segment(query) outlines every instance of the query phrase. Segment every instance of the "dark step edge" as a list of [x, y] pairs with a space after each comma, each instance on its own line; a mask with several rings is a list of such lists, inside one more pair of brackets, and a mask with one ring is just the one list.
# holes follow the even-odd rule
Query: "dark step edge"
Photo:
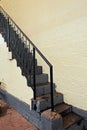
[[[46, 83], [40, 83], [40, 84], [38, 84], [36, 86], [37, 89], [39, 89], [39, 88], [43, 88], [44, 86], [49, 87], [47, 85], [50, 85], [50, 82], [46, 82]], [[55, 83], [53, 83], [53, 91], [56, 87], [55, 87]], [[31, 86], [32, 88], [33, 89], [35, 87]], [[42, 96], [44, 95], [44, 94]], [[49, 86], [50, 87], [50, 86]], [[56, 91], [56, 90], [55, 91]]]
[[[67, 114], [70, 112], [71, 112], [72, 106], [68, 104], [63, 102], [63, 103], [58, 104], [54, 106], [54, 112], [61, 114], [61, 116], [63, 116], [67, 113], [66, 112], [68, 109], [69, 111]], [[69, 106], [69, 107], [61, 112], [57, 112], [55, 109], [55, 107], [58, 105], [62, 105], [60, 104], [65, 104]], [[41, 111], [41, 113], [44, 111], [49, 110], [47, 111], [51, 111], [51, 107], [49, 107], [49, 108]], [[69, 110], [69, 109], [70, 109], [71, 110]]]
[[[38, 101], [40, 101], [43, 100], [41, 101], [45, 100], [49, 100], [47, 99], [51, 98], [51, 94], [44, 94], [46, 95], [42, 95], [38, 97], [36, 97], [37, 102]], [[54, 92], [54, 97], [59, 96], [57, 95], [62, 95], [62, 93], [58, 92]], [[30, 100], [35, 100], [33, 98]]]
[[[46, 82], [48, 83], [43, 83], [39, 84], [36, 86], [37, 88], [45, 86], [50, 84], [50, 82]], [[56, 88], [55, 83], [53, 83], [53, 87]]]

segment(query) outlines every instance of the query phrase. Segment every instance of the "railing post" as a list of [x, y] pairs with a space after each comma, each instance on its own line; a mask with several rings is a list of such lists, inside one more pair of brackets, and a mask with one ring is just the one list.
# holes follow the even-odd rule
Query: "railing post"
[[51, 89], [50, 87], [51, 91], [51, 111], [54, 111], [54, 100], [53, 87], [53, 66], [50, 66], [50, 85]]
[[34, 92], [34, 100], [36, 100], [36, 80], [35, 67], [35, 48], [33, 46], [33, 80]]

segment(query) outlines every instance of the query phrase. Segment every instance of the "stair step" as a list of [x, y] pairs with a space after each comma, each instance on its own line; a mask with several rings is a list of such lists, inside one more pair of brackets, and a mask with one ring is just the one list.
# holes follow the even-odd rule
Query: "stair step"
[[63, 117], [63, 127], [65, 130], [69, 128], [73, 125], [79, 123], [82, 119], [80, 116], [72, 112]]
[[56, 105], [54, 109], [55, 111], [59, 113], [63, 116], [70, 112], [71, 112], [71, 110], [72, 106], [65, 103], [61, 103], [61, 104]]
[[[41, 84], [36, 86], [36, 95], [37, 97], [42, 95], [49, 94], [51, 92], [50, 89], [50, 83], [48, 82], [49, 83]], [[53, 91], [55, 91], [55, 84], [53, 84]]]
[[[39, 104], [39, 108], [41, 112], [42, 111], [50, 108], [51, 106], [51, 95], [50, 94], [46, 94], [41, 96], [36, 98], [36, 102], [40, 103]], [[54, 92], [54, 105], [59, 104], [63, 102], [63, 94], [56, 92]], [[32, 106], [33, 104], [34, 98], [33, 100], [32, 98]]]
[[[42, 74], [42, 66], [36, 66], [36, 70], [35, 68], [36, 72], [35, 71], [36, 75]], [[33, 74], [33, 70], [32, 68], [31, 74]]]
[[[16, 55], [15, 53], [17, 52], [14, 52], [15, 57], [17, 61], [17, 66], [21, 66], [20, 67], [22, 66], [22, 68], [24, 64], [27, 65], [25, 64], [29, 64], [29, 61], [31, 65], [32, 59], [32, 53], [25, 54], [27, 53], [23, 52], [25, 51], [21, 49], [21, 51], [19, 51]], [[37, 62], [37, 61], [36, 60], [36, 62]]]
[[[23, 61], [22, 62], [20, 66], [22, 71], [22, 75], [25, 75], [26, 77], [26, 74], [29, 75], [32, 69], [33, 72], [33, 63], [32, 59], [28, 59]], [[35, 66], [37, 66], [37, 60], [35, 58]], [[31, 72], [31, 74], [32, 74], [32, 73]]]
[[[42, 74], [42, 70], [43, 72], [42, 67], [43, 66], [36, 66], [35, 73], [37, 75], [38, 75]], [[32, 71], [28, 71], [30, 70], [28, 69], [27, 68], [25, 72], [23, 69], [22, 74], [23, 75], [27, 77], [25, 78], [27, 78], [29, 74], [33, 75], [33, 68]]]
[[[36, 85], [47, 83], [48, 83], [48, 74], [41, 73], [43, 74], [36, 75]], [[32, 86], [33, 86], [33, 76], [32, 74], [30, 78], [30, 76], [26, 79], [28, 79], [28, 84]]]

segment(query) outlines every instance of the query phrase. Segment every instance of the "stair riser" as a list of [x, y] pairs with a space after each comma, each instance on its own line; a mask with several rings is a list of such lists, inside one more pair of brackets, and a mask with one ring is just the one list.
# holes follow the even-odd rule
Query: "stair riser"
[[[33, 68], [31, 72], [30, 73], [29, 69], [25, 69], [27, 70], [22, 70], [22, 75], [25, 75], [26, 77], [31, 74], [32, 76], [33, 74]], [[35, 70], [35, 74], [37, 75], [42, 74], [42, 67], [38, 66], [37, 66]]]
[[[48, 81], [48, 75], [46, 74], [42, 74], [40, 75], [36, 75], [36, 85], [41, 84], [47, 83]], [[30, 85], [33, 86], [33, 78], [31, 76], [31, 80], [29, 77], [28, 80], [28, 84], [32, 84]]]
[[[50, 84], [46, 85], [43, 85], [36, 88], [36, 95], [37, 97], [43, 95], [51, 93], [50, 92], [50, 88], [51, 90], [50, 85]], [[55, 91], [55, 85], [53, 85], [53, 91]]]
[[[23, 68], [27, 69], [32, 68], [33, 64], [33, 60], [31, 59], [26, 59], [25, 61], [25, 57], [20, 59], [18, 58], [16, 58], [17, 62], [17, 66], [23, 67]], [[35, 65], [37, 65], [37, 60], [35, 58]], [[27, 64], [27, 68], [26, 67]]]
[[[32, 61], [28, 62], [27, 64], [23, 62], [20, 66], [22, 69], [22, 75], [26, 75], [24, 76], [29, 75], [31, 74], [32, 76], [33, 70], [33, 66]], [[37, 60], [35, 60], [35, 64], [37, 67]], [[36, 73], [38, 70], [37, 69], [39, 68], [36, 68]], [[37, 72], [36, 74], [38, 74]]]
[[[42, 74], [42, 67], [40, 66], [38, 66], [34, 69], [36, 70], [35, 73], [37, 75]], [[33, 75], [33, 70], [32, 68], [31, 74]]]
[[23, 51], [24, 50], [20, 50], [22, 51], [17, 53], [14, 49], [12, 53], [12, 58], [14, 59], [15, 58], [16, 59], [18, 63], [16, 64], [20, 66], [20, 63], [24, 60], [22, 59], [26, 59], [28, 61], [30, 59], [32, 59], [32, 54], [29, 54], [28, 58], [27, 55], [25, 58]]
[[[46, 98], [48, 99], [44, 99], [40, 101], [38, 101], [39, 103], [39, 110], [42, 111], [47, 109], [51, 107], [51, 98]], [[63, 95], [61, 94], [55, 97], [54, 98], [54, 105], [59, 104], [63, 102]], [[33, 106], [33, 103], [32, 104]], [[36, 111], [37, 111], [37, 110], [36, 109]]]
[[[22, 53], [21, 55], [17, 56], [16, 57], [18, 63], [16, 64], [20, 66], [21, 65], [23, 66], [25, 64], [26, 65], [27, 64], [31, 64], [32, 62], [32, 55], [27, 56], [29, 57], [23, 55]], [[37, 64], [37, 61], [34, 62]], [[20, 63], [21, 63], [21, 64], [20, 64]]]
[[84, 124], [82, 120], [81, 123], [81, 124], [76, 123], [68, 128], [62, 130], [83, 130], [83, 129]]
[[71, 112], [71, 109], [73, 108], [70, 108], [64, 111], [65, 112], [59, 113], [63, 116], [64, 116], [70, 112]]

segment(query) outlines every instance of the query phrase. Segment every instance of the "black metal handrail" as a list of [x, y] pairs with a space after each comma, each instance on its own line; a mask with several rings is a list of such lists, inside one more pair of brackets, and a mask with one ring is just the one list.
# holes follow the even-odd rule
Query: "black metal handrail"
[[22, 37], [25, 39], [27, 39], [25, 40], [29, 42], [29, 46], [32, 45], [33, 49], [33, 75], [34, 89], [34, 99], [36, 99], [36, 78], [35, 74], [36, 76], [35, 71], [35, 52], [37, 52], [40, 56], [46, 63], [49, 67], [50, 69], [50, 83], [51, 97], [51, 110], [54, 111], [54, 104], [53, 95], [54, 97], [53, 92], [53, 66], [52, 65], [47, 59], [41, 52], [34, 44], [28, 37], [20, 28], [15, 22], [8, 14], [0, 5], [0, 11], [4, 16], [7, 21], [8, 26], [7, 27], [7, 35], [8, 39], [7, 37], [8, 41], [7, 39], [9, 45], [9, 40], [10, 36], [9, 31], [9, 25], [15, 26], [13, 27], [16, 28], [17, 32], [19, 32], [21, 36], [22, 33]]

